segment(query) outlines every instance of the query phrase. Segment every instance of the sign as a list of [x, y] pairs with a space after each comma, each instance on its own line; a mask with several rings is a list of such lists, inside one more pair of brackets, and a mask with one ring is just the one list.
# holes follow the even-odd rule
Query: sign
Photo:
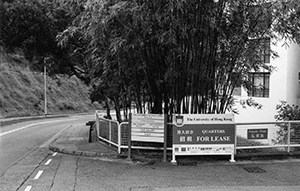
[[250, 139], [268, 139], [268, 129], [248, 129], [247, 132], [247, 138]]
[[183, 145], [175, 147], [175, 151], [177, 154], [178, 155], [194, 155], [194, 154], [198, 155], [199, 153], [204, 154], [224, 154], [224, 155], [228, 154], [232, 154], [232, 149], [234, 148], [230, 145]]
[[234, 132], [235, 128], [234, 124], [206, 124], [196, 125], [192, 124], [194, 125], [185, 125], [181, 127], [173, 128], [173, 144], [203, 144], [207, 145], [216, 144], [234, 144], [235, 139]]
[[132, 126], [131, 124], [132, 130], [132, 136], [131, 140], [135, 141], [152, 142], [164, 142], [164, 115], [158, 114], [132, 114]]
[[198, 124], [196, 125], [203, 124], [217, 124], [234, 123], [234, 116], [230, 114], [182, 114], [184, 115], [180, 115], [174, 116], [174, 124], [178, 127], [182, 126], [185, 124], [189, 125], [192, 124]]
[[206, 114], [202, 115], [198, 114], [182, 114], [184, 115], [173, 116], [173, 161], [175, 161], [175, 156], [178, 155], [232, 155], [232, 160], [233, 162], [235, 139], [235, 129], [234, 116], [231, 114]]

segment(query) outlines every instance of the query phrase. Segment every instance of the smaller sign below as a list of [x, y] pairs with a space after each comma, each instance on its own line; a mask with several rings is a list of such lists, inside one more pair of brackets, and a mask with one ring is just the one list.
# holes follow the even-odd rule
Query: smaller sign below
[[225, 155], [234, 153], [234, 145], [228, 144], [223, 144], [221, 145], [173, 145], [173, 150], [175, 153], [175, 155]]
[[268, 139], [268, 129], [248, 129], [247, 134], [247, 139]]

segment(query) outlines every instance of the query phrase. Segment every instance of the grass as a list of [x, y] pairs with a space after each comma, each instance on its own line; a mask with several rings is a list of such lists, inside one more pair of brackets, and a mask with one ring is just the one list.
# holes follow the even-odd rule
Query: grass
[[[44, 115], [44, 78], [43, 73], [30, 70], [30, 64], [19, 54], [7, 54], [0, 48], [0, 118], [26, 116]], [[70, 77], [68, 76], [58, 75], [54, 77], [47, 77], [47, 108], [48, 114], [80, 113], [85, 112], [92, 112], [96, 109], [100, 109], [103, 107], [98, 104], [92, 104], [90, 100], [89, 101], [88, 87], [85, 85], [78, 79], [74, 76]]]

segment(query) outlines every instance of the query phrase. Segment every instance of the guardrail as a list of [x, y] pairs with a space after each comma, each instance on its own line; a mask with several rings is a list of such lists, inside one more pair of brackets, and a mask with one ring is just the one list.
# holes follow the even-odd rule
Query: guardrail
[[120, 147], [120, 143], [119, 138], [121, 137], [120, 132], [121, 132], [120, 127], [120, 125], [118, 121], [111, 120], [102, 118], [96, 113], [96, 125], [97, 137], [102, 140], [108, 143], [109, 143], [110, 147], [112, 145], [117, 147], [119, 153], [121, 152]]
[[[236, 146], [236, 150], [257, 149], [270, 149], [274, 148], [278, 151], [285, 149], [288, 153], [292, 151], [292, 148], [300, 147], [300, 121], [286, 121], [282, 122], [268, 122], [246, 123], [236, 123], [236, 139], [237, 137]], [[254, 131], [253, 135], [250, 131]], [[248, 136], [253, 136], [252, 138]], [[262, 131], [261, 133], [258, 131]], [[256, 135], [255, 133], [256, 130]]]
[[[265, 153], [267, 148], [272, 150], [267, 152], [280, 151], [287, 151], [288, 153], [293, 152], [295, 147], [300, 147], [300, 121], [286, 121], [282, 122], [269, 122], [247, 123], [236, 123], [236, 143], [235, 147], [236, 153], [245, 152], [254, 149], [258, 150], [262, 149]], [[119, 153], [121, 153], [121, 149], [128, 149], [128, 133], [129, 123], [127, 122], [118, 123], [118, 122], [113, 120], [105, 119], [100, 116], [96, 113], [96, 125], [97, 135], [99, 139], [106, 142], [110, 145], [117, 147]], [[157, 143], [151, 143], [135, 142], [132, 146], [133, 149], [161, 150], [163, 150], [163, 144]], [[172, 150], [172, 124], [168, 124], [168, 135], [167, 150]]]

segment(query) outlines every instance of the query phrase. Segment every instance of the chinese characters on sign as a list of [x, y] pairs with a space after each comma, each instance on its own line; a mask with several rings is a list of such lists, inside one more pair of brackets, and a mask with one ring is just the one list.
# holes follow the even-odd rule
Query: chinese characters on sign
[[229, 154], [233, 156], [234, 152], [235, 136], [235, 131], [234, 116], [230, 114], [206, 114], [202, 115], [196, 114], [186, 114], [178, 116], [173, 116], [174, 120], [173, 125], [173, 155], [197, 155], [210, 154], [227, 155]]
[[250, 139], [268, 139], [268, 129], [248, 129], [247, 134], [247, 138]]

